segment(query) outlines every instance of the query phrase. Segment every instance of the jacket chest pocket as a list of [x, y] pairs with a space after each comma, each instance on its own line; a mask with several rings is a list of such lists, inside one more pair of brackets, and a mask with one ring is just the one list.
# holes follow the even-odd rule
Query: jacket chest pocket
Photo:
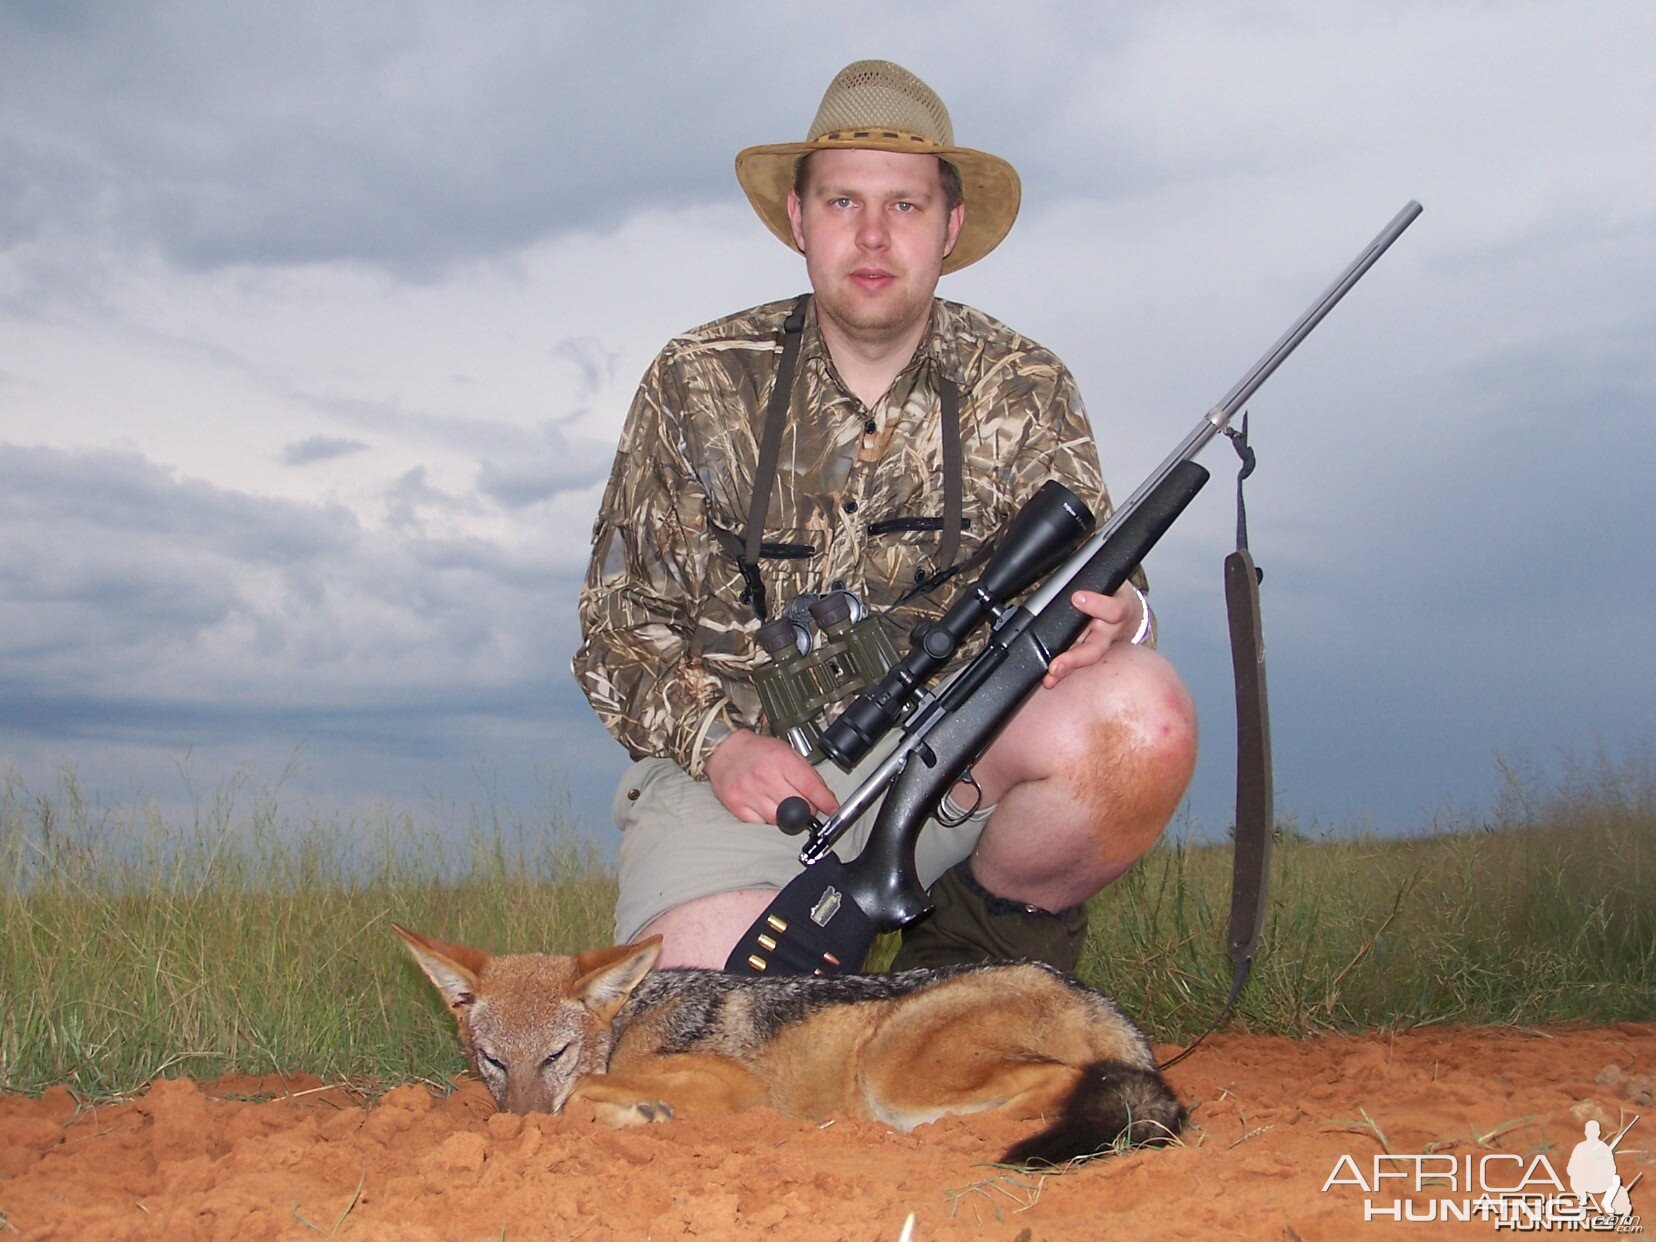
[[[767, 618], [775, 617], [788, 602], [802, 592], [818, 589], [813, 585], [822, 570], [821, 534], [804, 527], [767, 528], [761, 543], [758, 573], [765, 589]], [[744, 629], [757, 625], [748, 583], [740, 571], [737, 558], [743, 545], [739, 538], [721, 538], [722, 551], [712, 572], [713, 589], [704, 604], [703, 621], [709, 620], [709, 612], [721, 613], [724, 618], [735, 617], [739, 626]]]
[[[939, 563], [942, 519], [934, 517], [894, 517], [870, 522], [867, 533], [866, 570], [870, 606], [884, 608], [892, 607], [944, 567]], [[976, 555], [981, 541], [969, 517], [963, 523], [959, 550], [953, 561], [962, 565]], [[948, 585], [940, 589], [946, 597], [952, 597], [957, 579], [951, 579]], [[928, 594], [917, 595], [914, 602], [928, 599]]]

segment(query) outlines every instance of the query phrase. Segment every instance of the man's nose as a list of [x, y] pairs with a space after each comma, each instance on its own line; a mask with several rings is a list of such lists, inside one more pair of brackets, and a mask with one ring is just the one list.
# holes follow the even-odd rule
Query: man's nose
[[877, 212], [865, 212], [857, 233], [857, 240], [860, 246], [869, 249], [885, 249], [889, 246], [890, 233], [882, 213]]

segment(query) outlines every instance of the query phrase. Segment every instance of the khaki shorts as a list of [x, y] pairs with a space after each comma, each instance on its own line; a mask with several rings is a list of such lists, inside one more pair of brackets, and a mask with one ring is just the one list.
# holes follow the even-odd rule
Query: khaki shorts
[[[668, 910], [692, 900], [735, 889], [783, 886], [802, 871], [797, 857], [805, 838], [790, 836], [771, 825], [745, 823], [735, 818], [720, 804], [706, 781], [693, 780], [670, 758], [645, 758], [634, 763], [623, 775], [612, 805], [613, 820], [622, 834], [619, 850], [619, 895], [616, 914], [616, 943], [628, 942], [653, 919]], [[928, 887], [944, 872], [969, 855], [992, 808], [985, 807], [952, 828], [930, 818], [923, 827], [916, 844], [916, 867], [921, 882]], [[870, 774], [894, 744], [882, 745], [849, 774], [826, 760], [817, 769], [838, 798], [844, 798]], [[859, 855], [875, 822], [882, 797], [837, 842], [834, 853], [847, 862]]]

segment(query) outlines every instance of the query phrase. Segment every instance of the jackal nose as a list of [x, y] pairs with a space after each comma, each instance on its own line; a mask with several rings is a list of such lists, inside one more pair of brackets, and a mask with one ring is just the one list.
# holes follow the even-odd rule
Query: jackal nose
[[557, 1112], [557, 1106], [546, 1092], [532, 1089], [515, 1089], [509, 1086], [503, 1100], [496, 1100], [499, 1110], [521, 1115], [534, 1113], [551, 1114]]

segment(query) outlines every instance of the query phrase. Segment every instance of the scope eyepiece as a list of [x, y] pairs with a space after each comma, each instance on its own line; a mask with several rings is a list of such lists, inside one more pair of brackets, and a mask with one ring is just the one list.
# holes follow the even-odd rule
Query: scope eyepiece
[[858, 696], [848, 703], [838, 717], [822, 731], [819, 742], [824, 753], [843, 770], [850, 771], [895, 724], [901, 711], [903, 699], [898, 700], [894, 709], [870, 691]]

